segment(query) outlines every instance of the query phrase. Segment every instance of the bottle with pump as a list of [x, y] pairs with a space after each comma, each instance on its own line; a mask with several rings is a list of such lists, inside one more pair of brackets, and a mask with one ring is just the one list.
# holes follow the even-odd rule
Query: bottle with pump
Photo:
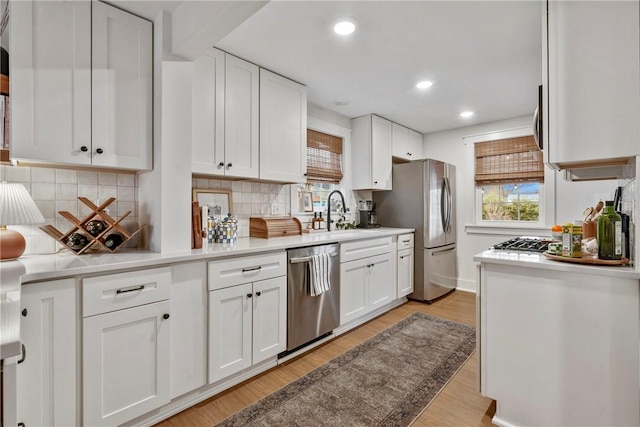
[[606, 201], [605, 206], [604, 213], [598, 217], [598, 230], [597, 234], [598, 246], [598, 258], [606, 260], [620, 260], [622, 257], [622, 220], [620, 215], [615, 212], [613, 205], [613, 201]]

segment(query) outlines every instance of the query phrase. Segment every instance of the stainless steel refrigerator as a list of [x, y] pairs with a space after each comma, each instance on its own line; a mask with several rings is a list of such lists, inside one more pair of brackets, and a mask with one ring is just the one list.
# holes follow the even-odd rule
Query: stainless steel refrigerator
[[425, 159], [394, 165], [392, 174], [393, 190], [373, 192], [378, 221], [382, 226], [415, 228], [414, 292], [408, 296], [412, 299], [429, 302], [455, 289], [457, 281], [456, 244], [455, 173], [455, 166], [447, 163], [431, 159]]

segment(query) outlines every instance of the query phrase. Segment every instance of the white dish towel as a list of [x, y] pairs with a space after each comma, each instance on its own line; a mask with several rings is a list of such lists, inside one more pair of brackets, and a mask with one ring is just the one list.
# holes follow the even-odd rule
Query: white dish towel
[[309, 285], [309, 294], [312, 296], [316, 296], [330, 290], [329, 265], [329, 259], [330, 255], [328, 253], [312, 254], [308, 263], [309, 267], [310, 276]]

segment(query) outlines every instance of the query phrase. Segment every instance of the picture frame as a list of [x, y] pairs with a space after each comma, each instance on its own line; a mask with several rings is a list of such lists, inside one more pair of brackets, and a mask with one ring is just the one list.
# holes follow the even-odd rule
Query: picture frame
[[233, 213], [232, 193], [231, 190], [217, 189], [200, 189], [194, 188], [192, 192], [192, 200], [198, 202], [200, 206], [208, 206], [211, 213], [217, 216], [225, 216], [229, 213]]
[[301, 197], [302, 205], [304, 212], [312, 212], [313, 210], [313, 206], [312, 193], [310, 192], [303, 192], [302, 194], [301, 192]]

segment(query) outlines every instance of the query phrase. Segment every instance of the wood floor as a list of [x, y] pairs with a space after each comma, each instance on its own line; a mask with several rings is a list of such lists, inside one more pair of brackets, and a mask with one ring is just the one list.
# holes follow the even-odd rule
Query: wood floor
[[[188, 409], [156, 425], [163, 427], [194, 426], [210, 427], [227, 417], [304, 375], [323, 364], [399, 321], [413, 312], [418, 311], [470, 325], [475, 325], [475, 294], [457, 291], [429, 305], [412, 301], [394, 309], [377, 318], [322, 345], [295, 359], [291, 360]], [[414, 423], [413, 427], [434, 426], [452, 426], [461, 427], [492, 426], [491, 419], [495, 411], [495, 403], [490, 399], [481, 396], [476, 390], [476, 356], [475, 352], [426, 410]]]

